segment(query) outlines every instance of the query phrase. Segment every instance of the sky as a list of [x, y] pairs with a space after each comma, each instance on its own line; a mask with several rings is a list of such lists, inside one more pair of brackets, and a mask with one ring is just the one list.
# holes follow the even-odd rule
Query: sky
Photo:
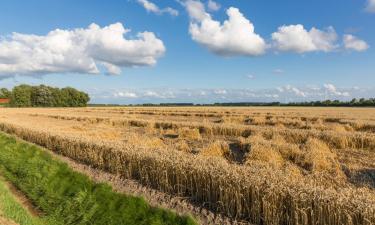
[[218, 102], [280, 102], [334, 99], [346, 100], [363, 97], [375, 97], [375, 0], [285, 0], [281, 1], [261, 0], [116, 0], [63, 0], [1, 0], [0, 5], [0, 87], [10, 88], [23, 83], [34, 85], [42, 84], [59, 87], [71, 86], [89, 93], [92, 103], [114, 103], [123, 104], [177, 102], [209, 103]]

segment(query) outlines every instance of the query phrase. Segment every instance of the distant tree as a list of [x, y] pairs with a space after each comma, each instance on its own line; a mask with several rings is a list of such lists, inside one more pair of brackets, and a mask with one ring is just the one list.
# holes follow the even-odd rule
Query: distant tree
[[350, 102], [351, 105], [354, 105], [359, 101], [355, 98], [353, 98]]
[[16, 107], [28, 107], [32, 106], [31, 98], [32, 92], [32, 87], [28, 85], [21, 85], [14, 87], [12, 91], [10, 101], [10, 105]]
[[11, 93], [8, 89], [4, 88], [1, 88], [0, 91], [0, 98], [10, 98]]
[[24, 85], [20, 85], [13, 88], [13, 90], [10, 96], [10, 106], [17, 107], [81, 107], [86, 106], [90, 99], [87, 93], [82, 92], [70, 87], [60, 89], [51, 87], [45, 85], [35, 86]]
[[32, 88], [31, 100], [32, 106], [39, 107], [51, 107], [55, 105], [54, 97], [52, 88], [44, 85], [40, 85]]
[[63, 105], [63, 106], [70, 107], [79, 107], [86, 106], [87, 103], [90, 99], [88, 95], [86, 93], [78, 91], [76, 89], [69, 87], [61, 89], [61, 95], [60, 95]]

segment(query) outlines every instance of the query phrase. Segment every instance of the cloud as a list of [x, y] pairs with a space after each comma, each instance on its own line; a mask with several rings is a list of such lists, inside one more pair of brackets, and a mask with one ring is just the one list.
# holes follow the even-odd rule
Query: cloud
[[255, 79], [255, 76], [251, 74], [250, 74], [246, 76], [248, 79]]
[[231, 7], [226, 11], [229, 18], [221, 24], [221, 22], [212, 19], [211, 15], [205, 11], [205, 7], [202, 2], [194, 0], [186, 0], [183, 4], [186, 8], [191, 19], [190, 27], [189, 31], [193, 40], [205, 47], [212, 52], [218, 55], [225, 56], [256, 56], [264, 54], [266, 49], [266, 44], [262, 37], [255, 33], [254, 26], [237, 8]]
[[368, 0], [367, 3], [365, 10], [368, 12], [373, 13], [375, 13], [375, 0]]
[[271, 102], [278, 101], [282, 102], [321, 101], [326, 99], [347, 101], [353, 98], [372, 98], [375, 88], [359, 88], [354, 86], [347, 88], [339, 88], [329, 83], [318, 86], [313, 85], [299, 86], [286, 85], [278, 88], [260, 89], [221, 89], [217, 88], [207, 89], [187, 89], [169, 88], [147, 89], [117, 89], [101, 91], [96, 89], [94, 90], [86, 90], [95, 103], [150, 103], [181, 102], [206, 103], [223, 102]]
[[308, 31], [300, 24], [296, 25], [285, 25], [278, 28], [278, 31], [273, 33], [272, 36], [273, 44], [276, 49], [280, 51], [284, 51], [301, 53], [317, 51], [329, 52], [334, 50], [337, 46], [336, 42], [337, 40], [337, 35], [333, 27], [329, 27], [325, 30], [320, 30], [313, 27]]
[[306, 94], [301, 90], [297, 88], [290, 85], [286, 85], [285, 87], [278, 88], [277, 90], [282, 93], [292, 93], [299, 97], [306, 97]]
[[213, 93], [217, 95], [226, 95], [227, 94], [227, 90], [223, 89], [217, 89], [219, 90], [214, 90]]
[[137, 94], [132, 92], [122, 92], [121, 91], [113, 93], [113, 97], [118, 98], [138, 98]]
[[348, 34], [346, 35], [344, 35], [343, 40], [345, 49], [357, 51], [361, 52], [367, 50], [369, 47], [369, 45], [364, 41], [352, 35]]
[[203, 3], [198, 0], [186, 0], [185, 2], [181, 2], [182, 5], [185, 6], [190, 18], [194, 21], [196, 22], [200, 22], [206, 19], [211, 19], [211, 16], [205, 11], [205, 7]]
[[[332, 26], [322, 29], [318, 29], [314, 27], [307, 31], [302, 24], [280, 26], [277, 31], [271, 34], [271, 42], [268, 44], [259, 34], [255, 33], [254, 25], [242, 14], [238, 8], [231, 7], [225, 11], [229, 18], [223, 22], [218, 21], [213, 19], [210, 13], [207, 12], [205, 5], [199, 0], [177, 0], [185, 7], [191, 20], [189, 30], [190, 35], [194, 41], [202, 45], [215, 54], [223, 56], [257, 56], [265, 54], [267, 50], [272, 49], [281, 52], [293, 52], [301, 54], [311, 52], [331, 52], [343, 48], [338, 43], [338, 35]], [[210, 11], [214, 11], [218, 9], [218, 4], [212, 0], [207, 1], [207, 7]]]
[[283, 74], [284, 72], [284, 70], [280, 69], [274, 69], [272, 72], [275, 74]]
[[343, 96], [347, 97], [350, 96], [349, 92], [342, 92], [338, 91], [336, 87], [332, 84], [324, 84], [323, 86], [328, 94], [330, 95], [339, 96]]
[[95, 24], [91, 24], [88, 28], [82, 29], [66, 30], [56, 29], [43, 36], [27, 34], [14, 33], [8, 37], [0, 38], [0, 75], [33, 75], [55, 73], [72, 73], [99, 74], [98, 64], [103, 65], [107, 69], [107, 73], [114, 74], [119, 74], [122, 67], [149, 66], [155, 65], [157, 61], [165, 52], [165, 47], [162, 41], [155, 36], [153, 32], [146, 32], [138, 33], [135, 39], [129, 39], [125, 36], [131, 31], [124, 28], [121, 23], [116, 23], [102, 28]]
[[165, 8], [161, 9], [155, 4], [153, 2], [146, 0], [137, 0], [137, 2], [143, 6], [146, 10], [147, 12], [151, 12], [160, 15], [166, 13], [167, 13], [173, 16], [178, 16], [179, 14], [179, 12], [177, 10], [170, 7]]
[[121, 68], [120, 68], [117, 66], [109, 63], [103, 62], [102, 65], [106, 68], [107, 72], [107, 74], [112, 75], [119, 75], [121, 72]]
[[324, 84], [324, 86], [323, 84], [324, 88], [330, 92], [335, 93], [336, 91], [336, 87], [332, 84]]
[[221, 8], [220, 4], [214, 1], [214, 0], [210, 0], [207, 2], [207, 6], [210, 11], [217, 11]]

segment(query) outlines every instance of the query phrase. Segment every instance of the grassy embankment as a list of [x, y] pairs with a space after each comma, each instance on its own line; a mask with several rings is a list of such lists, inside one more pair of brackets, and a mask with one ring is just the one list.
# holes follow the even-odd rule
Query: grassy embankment
[[2, 223], [8, 224], [12, 224], [14, 222], [20, 225], [45, 225], [41, 219], [34, 217], [16, 200], [11, 191], [4, 180], [0, 176], [0, 224], [3, 225]]
[[[89, 178], [72, 170], [65, 164], [55, 159], [48, 153], [36, 146], [18, 141], [14, 138], [0, 132], [0, 171], [6, 179], [11, 182], [29, 198], [44, 214], [43, 218], [44, 224], [65, 225], [77, 225], [92, 224], [103, 225], [114, 224], [119, 225], [123, 224], [132, 225], [155, 225], [168, 224], [172, 225], [179, 224], [190, 225], [197, 224], [189, 217], [181, 217], [172, 212], [163, 209], [151, 207], [141, 198], [128, 196], [113, 192], [110, 186], [103, 184], [97, 184], [89, 180]], [[25, 224], [34, 224], [32, 223], [22, 223]]]

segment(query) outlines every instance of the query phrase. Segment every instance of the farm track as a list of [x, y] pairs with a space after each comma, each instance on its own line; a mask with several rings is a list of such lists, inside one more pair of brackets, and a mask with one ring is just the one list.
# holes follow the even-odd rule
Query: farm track
[[1, 211], [0, 213], [0, 224], [3, 225], [18, 225], [18, 224], [5, 218], [1, 217]]
[[[125, 179], [136, 180], [138, 183], [172, 196], [186, 198], [215, 212], [219, 212], [235, 220], [245, 220], [257, 224], [375, 224], [375, 194], [371, 184], [375, 166], [374, 162], [375, 136], [371, 130], [362, 131], [353, 129], [354, 125], [348, 125], [349, 116], [322, 118], [316, 115], [306, 115], [299, 117], [299, 121], [312, 124], [318, 119], [325, 129], [306, 129], [286, 127], [287, 122], [280, 127], [270, 123], [264, 123], [264, 118], [272, 116], [272, 118], [290, 117], [297, 122], [296, 115], [289, 116], [279, 112], [272, 114], [254, 112], [261, 120], [248, 122], [243, 125], [245, 111], [231, 116], [231, 109], [224, 113], [228, 118], [202, 110], [192, 116], [184, 116], [180, 109], [176, 110], [178, 115], [162, 115], [165, 119], [153, 119], [154, 114], [146, 115], [147, 119], [142, 119], [143, 114], [121, 113], [115, 116], [111, 109], [95, 109], [90, 108], [69, 110], [57, 109], [45, 110], [33, 109], [17, 112], [0, 113], [0, 129], [42, 146], [95, 169], [94, 174], [102, 170]], [[184, 136], [188, 144], [200, 143], [201, 152], [184, 152], [173, 148], [181, 138], [186, 129], [197, 136]], [[141, 136], [139, 147], [130, 144], [122, 139], [137, 133]], [[241, 159], [229, 160], [227, 153], [223, 152], [226, 143], [240, 154], [235, 156]], [[148, 139], [165, 141], [162, 146], [153, 141], [149, 147], [141, 144]], [[191, 117], [191, 122], [172, 120], [168, 122], [169, 117]], [[340, 127], [340, 131], [330, 130], [332, 125], [349, 126], [344, 130]], [[208, 153], [205, 149], [212, 139], [221, 141], [210, 147]], [[211, 120], [199, 121], [200, 113]], [[372, 121], [366, 114], [361, 121]], [[194, 213], [202, 214], [202, 210], [191, 209]], [[114, 137], [104, 136], [108, 132], [113, 132]], [[369, 183], [361, 183], [365, 176]], [[241, 156], [243, 148], [248, 150]], [[330, 179], [339, 183], [328, 183]], [[219, 124], [216, 119], [224, 119]], [[159, 195], [152, 191], [150, 195]]]

